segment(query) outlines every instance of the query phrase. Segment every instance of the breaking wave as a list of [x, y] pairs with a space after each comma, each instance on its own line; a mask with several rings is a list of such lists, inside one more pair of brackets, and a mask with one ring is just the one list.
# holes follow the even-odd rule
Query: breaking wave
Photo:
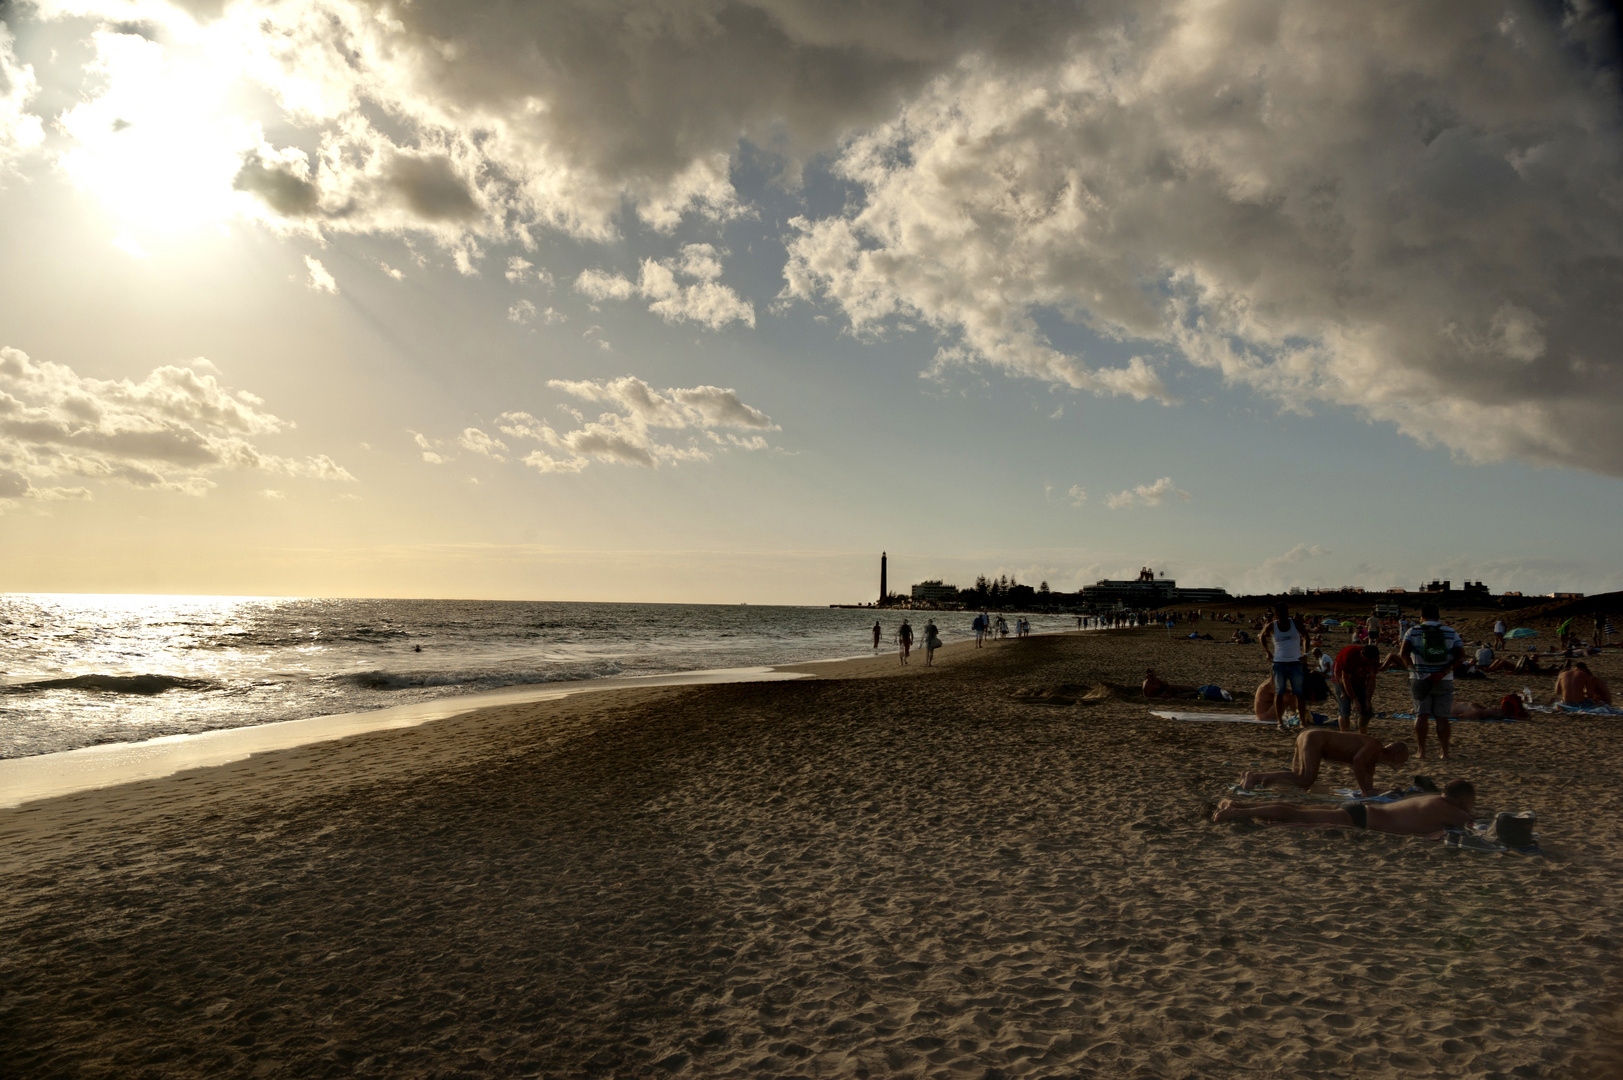
[[563, 669], [553, 666], [545, 670], [459, 671], [393, 671], [377, 670], [348, 673], [334, 677], [333, 681], [367, 690], [384, 691], [430, 688], [462, 688], [473, 690], [568, 681], [579, 681], [617, 676], [624, 671], [620, 665], [610, 662]]
[[157, 674], [125, 675], [88, 674], [77, 676], [33, 681], [5, 686], [3, 690], [8, 693], [26, 693], [53, 690], [74, 690], [147, 696], [153, 696], [178, 689], [195, 691], [217, 689], [217, 685], [207, 680], [193, 679]]

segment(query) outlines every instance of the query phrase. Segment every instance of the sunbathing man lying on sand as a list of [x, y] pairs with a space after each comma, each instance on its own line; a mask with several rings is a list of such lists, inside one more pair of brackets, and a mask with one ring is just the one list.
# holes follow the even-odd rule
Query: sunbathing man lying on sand
[[1564, 670], [1556, 677], [1555, 692], [1561, 702], [1569, 705], [1612, 704], [1612, 697], [1605, 683], [1590, 672], [1586, 663], [1580, 661]]
[[1328, 825], [1361, 828], [1401, 835], [1427, 835], [1447, 828], [1470, 826], [1474, 821], [1475, 790], [1470, 782], [1456, 779], [1445, 786], [1442, 793], [1412, 797], [1388, 804], [1345, 803], [1338, 807], [1314, 806], [1286, 803], [1242, 804], [1232, 800], [1222, 801], [1213, 815], [1213, 822], [1233, 821], [1243, 818], [1301, 824]]
[[1168, 683], [1160, 679], [1152, 668], [1146, 670], [1146, 676], [1142, 686], [1143, 695], [1147, 698], [1193, 697], [1198, 693], [1196, 687]]
[[1282, 784], [1307, 789], [1318, 779], [1321, 762], [1326, 760], [1350, 764], [1361, 795], [1369, 796], [1377, 793], [1374, 783], [1375, 766], [1384, 764], [1397, 769], [1409, 759], [1409, 749], [1405, 742], [1396, 742], [1384, 745], [1373, 736], [1325, 728], [1303, 731], [1297, 738], [1291, 771], [1247, 772], [1241, 778], [1241, 787], [1248, 790]]
[[1554, 669], [1542, 667], [1539, 663], [1536, 655], [1528, 654], [1514, 660], [1504, 657], [1500, 657], [1492, 661], [1485, 670], [1489, 672], [1511, 672], [1517, 674], [1546, 675], [1554, 673]]
[[1506, 719], [1519, 720], [1528, 719], [1529, 715], [1522, 699], [1516, 695], [1506, 695], [1496, 707], [1484, 706], [1469, 702], [1457, 702], [1453, 704], [1450, 715], [1452, 719], [1501, 721]]

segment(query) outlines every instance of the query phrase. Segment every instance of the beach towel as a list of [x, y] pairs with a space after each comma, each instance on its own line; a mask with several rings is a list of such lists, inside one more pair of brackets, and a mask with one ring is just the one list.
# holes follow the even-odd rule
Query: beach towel
[[1150, 715], [1172, 720], [1198, 722], [1219, 722], [1255, 724], [1274, 726], [1274, 721], [1260, 720], [1251, 715], [1236, 713], [1195, 712], [1167, 710], [1151, 710]]
[[[1522, 855], [1543, 857], [1545, 853], [1537, 843], [1524, 847], [1510, 848], [1490, 838], [1479, 822], [1478, 828], [1468, 829], [1448, 829], [1415, 838], [1431, 841], [1443, 841], [1446, 846], [1462, 850], [1503, 854], [1513, 853]], [[1326, 823], [1309, 823], [1262, 821], [1262, 825], [1269, 827], [1304, 829], [1354, 829], [1354, 826]], [[1372, 833], [1379, 834], [1375, 829]]]
[[[1497, 720], [1486, 718], [1474, 718], [1470, 719], [1455, 717], [1449, 717], [1450, 722], [1479, 722], [1502, 723], [1515, 723], [1515, 718], [1507, 717]], [[1417, 719], [1414, 713], [1398, 713], [1392, 715], [1392, 719], [1409, 720]]]
[[1358, 789], [1348, 787], [1332, 789], [1332, 794], [1342, 800], [1369, 803], [1390, 803], [1418, 795], [1435, 794], [1437, 789], [1435, 784], [1423, 777], [1417, 777], [1418, 780], [1425, 780], [1431, 786], [1423, 786], [1414, 783], [1401, 791], [1389, 791], [1370, 796], [1362, 796]]
[[1553, 707], [1563, 713], [1579, 714], [1601, 716], [1623, 716], [1623, 708], [1611, 705], [1597, 704], [1574, 705], [1558, 702]]
[[1537, 841], [1538, 833], [1533, 833], [1533, 844], [1511, 847], [1499, 842], [1493, 835], [1492, 820], [1479, 820], [1473, 827], [1465, 829], [1447, 829], [1440, 834], [1431, 834], [1427, 839], [1441, 839], [1447, 847], [1487, 853], [1513, 853], [1532, 856], [1541, 856], [1545, 854]]

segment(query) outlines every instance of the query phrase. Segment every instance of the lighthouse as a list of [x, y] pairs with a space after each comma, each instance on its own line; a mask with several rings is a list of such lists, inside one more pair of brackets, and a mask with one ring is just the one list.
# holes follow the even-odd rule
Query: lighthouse
[[881, 606], [885, 603], [888, 594], [887, 583], [887, 567], [888, 557], [886, 553], [882, 552], [881, 561], [880, 579], [879, 602]]

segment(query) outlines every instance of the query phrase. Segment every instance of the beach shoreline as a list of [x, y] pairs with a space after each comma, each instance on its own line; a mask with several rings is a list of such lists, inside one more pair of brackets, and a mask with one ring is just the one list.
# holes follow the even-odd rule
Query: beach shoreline
[[[817, 665], [819, 678], [622, 690], [484, 710], [0, 811], [0, 860], [10, 952], [0, 963], [0, 1053], [26, 1076], [167, 1076], [700, 1075], [1253, 1075], [1266, 1059], [1280, 1076], [1570, 1076], [1616, 975], [1618, 918], [1593, 902], [1621, 886], [1619, 831], [1611, 771], [1623, 726], [1561, 718], [1520, 725], [1460, 725], [1460, 761], [1433, 774], [1474, 778], [1488, 808], [1537, 809], [1545, 859], [1487, 855], [1375, 834], [1210, 825], [1202, 813], [1244, 767], [1288, 756], [1287, 739], [1263, 728], [1159, 721], [1132, 694], [1135, 669], [1240, 688], [1264, 666], [1259, 650], [1169, 639], [1155, 630], [949, 646], [934, 667], [900, 666], [894, 653]], [[1036, 704], [1055, 687], [1105, 688], [1087, 704]]]

